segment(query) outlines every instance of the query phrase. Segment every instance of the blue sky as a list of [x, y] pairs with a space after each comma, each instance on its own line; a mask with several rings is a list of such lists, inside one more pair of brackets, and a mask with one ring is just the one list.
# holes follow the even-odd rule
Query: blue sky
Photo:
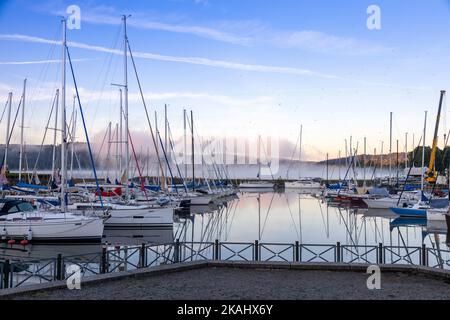
[[[422, 130], [424, 109], [429, 111], [427, 142], [430, 143], [440, 90], [450, 88], [450, 5], [448, 1], [382, 1], [220, 0], [84, 1], [2, 1], [0, 5], [0, 98], [6, 101], [8, 91], [13, 89], [16, 103], [20, 95], [22, 78], [29, 78], [27, 105], [26, 143], [40, 143], [53, 94], [60, 82], [59, 65], [47, 60], [59, 60], [60, 48], [51, 42], [60, 39], [60, 16], [70, 4], [78, 5], [81, 10], [81, 30], [68, 30], [72, 58], [76, 59], [75, 70], [91, 136], [101, 136], [109, 121], [117, 122], [118, 92], [109, 84], [122, 82], [122, 56], [107, 51], [122, 50], [120, 16], [129, 13], [129, 38], [136, 60], [147, 101], [152, 111], [157, 110], [161, 119], [164, 103], [169, 104], [169, 116], [175, 136], [182, 133], [182, 108], [193, 109], [199, 135], [254, 137], [259, 134], [276, 136], [295, 145], [300, 124], [303, 124], [305, 150], [309, 159], [321, 160], [328, 151], [332, 156], [344, 149], [344, 139], [352, 135], [355, 142], [366, 136], [369, 150], [380, 149], [381, 141], [387, 146], [389, 137], [389, 111], [394, 112], [394, 137], [403, 145], [405, 132], [418, 138]], [[147, 126], [137, 87], [130, 68], [130, 125], [136, 134], [147, 135]], [[368, 30], [366, 7], [376, 3], [381, 9], [381, 30]], [[450, 128], [445, 124], [441, 126], [441, 134]], [[71, 105], [71, 81], [67, 105]]]

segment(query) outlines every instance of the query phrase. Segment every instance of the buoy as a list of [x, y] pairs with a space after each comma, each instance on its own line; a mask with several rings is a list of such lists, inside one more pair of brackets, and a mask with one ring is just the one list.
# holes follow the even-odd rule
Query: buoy
[[15, 240], [11, 239], [10, 240], [9, 239], [7, 243], [11, 245], [13, 245], [15, 242]]
[[29, 241], [25, 239], [24, 239], [20, 241], [20, 244], [24, 246], [28, 245]]

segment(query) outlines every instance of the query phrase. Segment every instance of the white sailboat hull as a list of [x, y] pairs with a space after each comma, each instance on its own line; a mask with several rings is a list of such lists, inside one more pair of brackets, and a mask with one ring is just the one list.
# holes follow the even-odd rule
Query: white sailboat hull
[[101, 241], [104, 227], [103, 220], [98, 218], [87, 218], [81, 217], [78, 219], [64, 219], [64, 217], [59, 217], [55, 215], [55, 219], [47, 219], [39, 221], [32, 221], [28, 220], [18, 221], [0, 221], [0, 233], [3, 239], [27, 239], [34, 242], [43, 242], [47, 241], [52, 242], [56, 241], [63, 242], [84, 242]]
[[285, 189], [320, 189], [321, 187], [320, 183], [316, 182], [305, 182], [307, 183], [300, 181], [296, 181], [292, 182], [285, 182]]
[[388, 209], [392, 207], [401, 207], [414, 204], [416, 202], [406, 199], [401, 199], [399, 203], [398, 202], [398, 198], [382, 198], [378, 199], [363, 199], [363, 200], [370, 209]]
[[143, 208], [131, 209], [113, 209], [108, 212], [110, 216], [105, 222], [105, 228], [124, 227], [171, 227], [173, 224], [173, 217], [174, 209], [170, 207], [166, 208], [149, 208], [141, 209]]
[[253, 182], [246, 182], [248, 183], [243, 183], [239, 184], [239, 188], [242, 189], [259, 189], [257, 188], [266, 189], [274, 189], [275, 185], [274, 183], [266, 182], [257, 182], [251, 183]]

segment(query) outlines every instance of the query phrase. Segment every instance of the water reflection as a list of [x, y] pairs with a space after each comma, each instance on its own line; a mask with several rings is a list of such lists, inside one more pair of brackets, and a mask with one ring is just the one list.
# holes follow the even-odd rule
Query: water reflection
[[[257, 240], [266, 243], [292, 243], [296, 241], [307, 244], [332, 244], [338, 242], [344, 245], [376, 245], [380, 243], [391, 246], [415, 246], [419, 247], [423, 244], [433, 248], [447, 248], [449, 241], [445, 221], [429, 221], [422, 219], [400, 219], [388, 209], [362, 209], [333, 206], [310, 194], [310, 191], [301, 194], [295, 191], [277, 192], [266, 190], [247, 192], [220, 201], [209, 206], [193, 206], [190, 210], [175, 212], [173, 228], [157, 229], [123, 229], [105, 230], [104, 242], [111, 248], [134, 245], [171, 243], [177, 239], [184, 242], [212, 242], [217, 239], [224, 242], [253, 242]], [[26, 258], [54, 258], [58, 253], [66, 256], [81, 255], [96, 252], [101, 252], [103, 244], [89, 245], [32, 245], [25, 246], [3, 244], [0, 248], [0, 254], [4, 258], [16, 256]]]
[[240, 242], [251, 242], [255, 241], [291, 243], [296, 242], [325, 244], [338, 242], [349, 245], [372, 245], [382, 243], [386, 245], [401, 246], [421, 246], [423, 242], [428, 246], [434, 246], [438, 240], [440, 244], [446, 244], [446, 238], [441, 236], [435, 237], [434, 234], [446, 234], [445, 221], [436, 225], [425, 220], [400, 220], [392, 211], [385, 209], [363, 209], [332, 206], [313, 196], [292, 191], [281, 193], [263, 191], [241, 193], [238, 199], [230, 201], [226, 207], [220, 207], [213, 210], [197, 210], [174, 225], [175, 238], [182, 240], [198, 242], [214, 240]]

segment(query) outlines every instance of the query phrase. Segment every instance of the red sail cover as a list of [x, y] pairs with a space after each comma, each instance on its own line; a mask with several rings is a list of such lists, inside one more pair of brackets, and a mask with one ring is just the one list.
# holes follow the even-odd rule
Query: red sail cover
[[[122, 191], [121, 187], [118, 187], [111, 191], [101, 191], [101, 196], [104, 197], [111, 197], [120, 196], [122, 195]], [[97, 196], [99, 195], [98, 192], [95, 192], [96, 197]]]

